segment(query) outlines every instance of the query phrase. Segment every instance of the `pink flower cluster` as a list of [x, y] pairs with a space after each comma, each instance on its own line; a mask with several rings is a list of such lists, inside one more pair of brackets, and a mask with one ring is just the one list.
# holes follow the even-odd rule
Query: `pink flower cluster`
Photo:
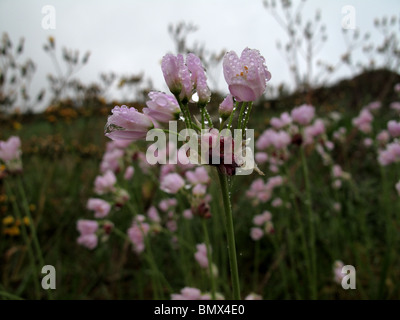
[[197, 250], [194, 255], [196, 260], [199, 264], [201, 268], [207, 269], [209, 264], [207, 253], [207, 249], [206, 244], [202, 243], [201, 244], [197, 244], [196, 247]]
[[21, 139], [17, 136], [11, 136], [8, 140], [4, 141], [0, 141], [0, 160], [3, 161], [6, 166], [6, 169], [11, 173], [16, 173], [22, 171], [21, 150]]
[[77, 221], [77, 230], [79, 231], [80, 235], [77, 240], [78, 244], [79, 244], [87, 248], [92, 250], [97, 247], [98, 241], [98, 237], [96, 233], [96, 230], [97, 232], [99, 226], [97, 221], [89, 220], [84, 220], [82, 219]]
[[389, 164], [400, 162], [400, 144], [399, 140], [391, 143], [387, 144], [385, 149], [379, 150], [378, 155], [378, 161], [380, 165], [384, 166], [391, 165]]
[[254, 216], [253, 220], [253, 224], [256, 226], [251, 228], [250, 235], [253, 240], [256, 241], [260, 240], [265, 234], [273, 234], [274, 232], [274, 227], [272, 221], [272, 214], [268, 211], [264, 211], [262, 214]]
[[256, 203], [260, 202], [264, 203], [270, 200], [272, 195], [273, 190], [277, 187], [281, 186], [283, 183], [283, 178], [280, 176], [273, 176], [275, 177], [270, 177], [266, 183], [265, 184], [262, 178], [261, 178], [254, 180], [249, 189], [246, 193], [246, 196], [251, 199]]
[[137, 215], [133, 221], [132, 225], [131, 226], [127, 231], [129, 239], [130, 239], [133, 245], [133, 250], [138, 254], [139, 254], [144, 251], [145, 247], [145, 242], [144, 237], [146, 237], [150, 229], [150, 225], [149, 224], [145, 222], [145, 217], [142, 215]]
[[359, 130], [364, 133], [371, 133], [372, 129], [372, 122], [374, 118], [369, 109], [365, 108], [363, 108], [357, 117], [352, 120], [353, 125]]

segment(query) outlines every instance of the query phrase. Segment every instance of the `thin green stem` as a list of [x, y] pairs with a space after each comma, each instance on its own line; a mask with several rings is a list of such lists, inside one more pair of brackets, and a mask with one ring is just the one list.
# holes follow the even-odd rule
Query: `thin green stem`
[[208, 231], [206, 223], [206, 219], [203, 218], [202, 221], [203, 231], [206, 244], [207, 251], [208, 265], [208, 269], [211, 287], [211, 299], [214, 300], [216, 299], [216, 289], [215, 282], [212, 265], [212, 256], [210, 243]]
[[[38, 300], [40, 297], [40, 293], [39, 274], [35, 259], [35, 257], [31, 243], [28, 236], [26, 227], [24, 223], [19, 209], [17, 204], [15, 200], [13, 202], [12, 200], [12, 205], [14, 213], [17, 218], [21, 223], [21, 229], [23, 238], [28, 250], [33, 276], [33, 280]], [[5, 183], [6, 191], [10, 198], [12, 194], [11, 189], [6, 179], [4, 179]], [[31, 225], [34, 222], [30, 221]]]
[[236, 102], [231, 114], [229, 118], [228, 125], [227, 124], [227, 129], [230, 130], [232, 126], [232, 123], [234, 115], [238, 107], [239, 103], [237, 102]]
[[226, 175], [219, 172], [218, 173], [221, 187], [221, 191], [224, 205], [227, 240], [228, 242], [228, 249], [230, 265], [231, 273], [231, 278], [233, 290], [233, 299], [240, 300], [240, 286], [237, 261], [236, 250], [233, 219], [230, 198], [227, 179]]
[[205, 129], [205, 111], [204, 113], [205, 108], [202, 108], [200, 109], [201, 113], [201, 121], [202, 129]]
[[301, 146], [300, 149], [304, 179], [305, 180], [306, 194], [305, 204], [306, 204], [308, 215], [309, 229], [310, 237], [309, 235], [310, 243], [311, 263], [311, 267], [312, 273], [310, 276], [312, 280], [312, 288], [311, 297], [313, 300], [317, 299], [317, 286], [316, 282], [317, 274], [316, 260], [315, 243], [315, 230], [313, 213], [312, 208], [312, 201], [310, 187], [308, 168], [305, 154], [304, 150], [304, 146]]
[[242, 124], [242, 127], [241, 128], [243, 132], [243, 137], [244, 135], [244, 133], [248, 123], [252, 109], [253, 102], [249, 102], [248, 105], [247, 111], [245, 115], [245, 118]]
[[207, 109], [204, 107], [205, 113], [205, 115], [206, 117], [210, 128], [213, 128], [213, 123], [211, 119], [211, 117]]
[[38, 255], [39, 261], [42, 267], [45, 265], [40, 245], [38, 239], [35, 225], [31, 215], [29, 207], [24, 189], [22, 183], [20, 176], [17, 181], [18, 187], [23, 200], [23, 205], [26, 212], [27, 217], [29, 218], [31, 231], [32, 233], [33, 242], [36, 252]]
[[244, 119], [243, 116], [247, 106], [247, 103], [246, 102], [242, 102], [242, 103], [238, 119], [237, 128], [240, 129], [242, 128], [242, 124]]
[[259, 267], [260, 249], [260, 242], [259, 240], [255, 242], [254, 262], [253, 281], [253, 287], [255, 291], [258, 287], [259, 283]]

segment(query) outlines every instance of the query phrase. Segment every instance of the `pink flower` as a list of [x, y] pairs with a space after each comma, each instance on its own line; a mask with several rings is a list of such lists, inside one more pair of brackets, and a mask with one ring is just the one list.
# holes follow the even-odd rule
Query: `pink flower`
[[371, 111], [380, 109], [382, 104], [381, 103], [380, 101], [376, 101], [369, 103], [366, 107], [367, 109]]
[[95, 192], [100, 195], [110, 192], [116, 191], [114, 186], [116, 182], [116, 178], [113, 172], [109, 170], [102, 176], [97, 176], [95, 180]]
[[257, 164], [263, 164], [267, 162], [268, 160], [268, 154], [264, 152], [258, 152], [256, 153], [255, 154], [255, 160]]
[[372, 127], [371, 124], [373, 120], [373, 116], [368, 109], [363, 109], [360, 113], [358, 117], [354, 118], [352, 121], [353, 125], [359, 129], [361, 131], [365, 133], [369, 133], [372, 131]]
[[191, 81], [193, 85], [197, 92], [199, 99], [199, 106], [205, 106], [210, 100], [211, 92], [207, 85], [207, 78], [203, 67], [200, 59], [194, 53], [189, 53], [186, 58], [186, 63], [188, 68], [191, 73]]
[[262, 300], [262, 296], [255, 293], [251, 293], [245, 297], [245, 300]]
[[131, 180], [134, 174], [134, 167], [132, 166], [128, 166], [125, 171], [124, 175], [124, 179], [127, 180]]
[[252, 229], [251, 227], [251, 232], [250, 234], [251, 238], [255, 241], [257, 241], [261, 239], [263, 237], [264, 233], [262, 229], [257, 227], [253, 227]]
[[103, 173], [109, 170], [113, 171], [114, 172], [118, 172], [118, 171], [120, 167], [120, 160], [123, 156], [124, 154], [124, 150], [123, 150], [115, 148], [111, 150], [106, 152], [103, 156], [102, 161], [100, 165], [100, 171]]
[[396, 111], [399, 111], [400, 113], [400, 102], [395, 101], [397, 102], [393, 102], [390, 104], [390, 108]]
[[256, 147], [261, 150], [264, 150], [272, 146], [278, 150], [283, 149], [288, 146], [291, 142], [291, 138], [289, 134], [285, 131], [277, 131], [270, 129], [266, 129], [259, 138], [256, 143]]
[[169, 210], [171, 208], [176, 206], [177, 204], [177, 200], [173, 198], [169, 198], [171, 199], [165, 199], [160, 201], [159, 206], [160, 209], [165, 212]]
[[162, 92], [158, 92], [152, 91], [148, 95], [151, 100], [146, 102], [147, 108], [143, 108], [143, 113], [156, 120], [163, 123], [173, 120], [177, 120], [181, 111], [178, 103], [175, 97]]
[[152, 206], [148, 209], [147, 213], [147, 217], [148, 216], [150, 220], [156, 223], [158, 223], [162, 220], [161, 219], [156, 208], [153, 206]]
[[199, 166], [193, 171], [187, 171], [185, 174], [185, 175], [188, 180], [192, 185], [201, 184], [208, 184], [210, 181], [210, 179], [207, 171], [204, 166]]
[[144, 222], [144, 216], [138, 215], [132, 225], [128, 230], [128, 236], [132, 242], [134, 251], [139, 254], [140, 253], [144, 251], [145, 247], [144, 238], [147, 234], [149, 232], [150, 228], [149, 224]]
[[336, 164], [332, 168], [332, 176], [335, 178], [341, 178], [343, 174], [343, 172], [341, 166]]
[[112, 110], [112, 115], [108, 117], [108, 120], [106, 125], [105, 134], [108, 137], [113, 140], [129, 140], [134, 141], [142, 139], [146, 137], [148, 131], [154, 127], [154, 125], [150, 118], [146, 115], [139, 112], [133, 107], [129, 108], [124, 105], [120, 107], [116, 105]]
[[115, 149], [125, 149], [129, 146], [131, 145], [132, 141], [126, 140], [114, 140], [107, 142], [106, 147], [106, 151], [109, 152], [110, 152]]
[[342, 274], [342, 269], [344, 265], [342, 261], [338, 260], [334, 262], [333, 270], [334, 276], [334, 281], [339, 284], [341, 284], [343, 277], [344, 279], [345, 274]]
[[377, 135], [376, 139], [381, 145], [385, 145], [390, 139], [390, 135], [388, 131], [387, 130], [383, 130]]
[[272, 204], [271, 202], [272, 207], [280, 207], [283, 203], [282, 199], [280, 198], [275, 198], [272, 202]]
[[109, 213], [111, 209], [111, 205], [106, 201], [102, 199], [94, 198], [90, 198], [87, 203], [87, 209], [90, 210], [95, 211], [94, 217], [98, 218], [102, 218], [106, 217]]
[[21, 142], [19, 137], [17, 136], [12, 136], [6, 141], [0, 141], [0, 159], [6, 162], [16, 159], [20, 159], [21, 149], [20, 151], [21, 146]]
[[363, 141], [364, 146], [367, 147], [371, 147], [373, 144], [373, 140], [370, 138], [365, 138]]
[[97, 231], [98, 227], [98, 222], [93, 220], [87, 220], [81, 219], [77, 221], [77, 230], [79, 231], [81, 235], [86, 235], [93, 234]]
[[193, 218], [193, 214], [191, 209], [187, 209], [183, 211], [183, 216], [184, 218], [189, 220]]
[[197, 184], [192, 190], [193, 195], [196, 196], [201, 196], [205, 195], [207, 190], [207, 186], [201, 184]]
[[168, 222], [167, 220], [166, 226], [168, 230], [172, 232], [176, 232], [178, 228], [177, 222], [174, 220], [169, 220]]
[[172, 173], [165, 175], [162, 179], [160, 185], [160, 189], [166, 193], [175, 194], [185, 185], [184, 179], [178, 174], [176, 173]]
[[388, 122], [387, 127], [389, 132], [391, 136], [395, 138], [400, 136], [400, 122], [396, 122], [395, 120], [392, 120]]
[[278, 130], [288, 125], [292, 122], [292, 118], [290, 116], [288, 112], [285, 112], [281, 114], [280, 118], [273, 117], [270, 122], [271, 126]]
[[201, 268], [208, 268], [208, 264], [207, 249], [206, 245], [203, 243], [196, 245], [197, 250], [195, 254], [194, 255], [196, 260], [199, 264]]
[[400, 143], [393, 142], [393, 143], [388, 144], [384, 150], [380, 150], [378, 156], [378, 161], [382, 166], [386, 166], [392, 163], [399, 162], [400, 160]]
[[400, 83], [397, 83], [394, 87], [394, 91], [397, 93], [400, 93]]
[[254, 101], [263, 95], [266, 88], [266, 82], [270, 80], [271, 75], [266, 66], [264, 57], [261, 56], [258, 50], [254, 50], [247, 48], [243, 50], [240, 59], [234, 51], [231, 51], [225, 54], [223, 61], [223, 66], [224, 76], [229, 88], [230, 93], [234, 96], [237, 101]]
[[196, 288], [186, 287], [180, 291], [180, 294], [171, 294], [171, 300], [203, 300], [203, 296], [200, 290]]
[[78, 237], [77, 242], [78, 244], [83, 246], [91, 250], [92, 250], [97, 247], [98, 243], [98, 239], [97, 235], [93, 234], [89, 234], [85, 235], [80, 235], [82, 236]]
[[234, 104], [233, 100], [233, 96], [230, 94], [228, 94], [219, 106], [219, 114], [222, 119], [227, 119], [231, 114], [233, 110]]
[[295, 122], [301, 125], [308, 125], [314, 117], [315, 113], [315, 109], [313, 106], [305, 104], [295, 108], [291, 111], [291, 116], [294, 122]]

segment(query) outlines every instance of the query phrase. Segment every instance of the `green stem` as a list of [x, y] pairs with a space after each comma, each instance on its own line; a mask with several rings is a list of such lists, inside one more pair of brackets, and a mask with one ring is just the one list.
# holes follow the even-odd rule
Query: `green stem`
[[242, 128], [241, 129], [243, 130], [243, 134], [244, 134], [244, 130], [246, 129], [250, 116], [250, 114], [252, 110], [252, 108], [253, 102], [250, 102], [249, 101], [247, 110], [244, 121], [242, 124]]
[[232, 123], [234, 115], [238, 107], [239, 103], [237, 102], [236, 102], [231, 114], [229, 118], [228, 125], [227, 124], [227, 129], [230, 130], [232, 126]]
[[216, 299], [216, 289], [214, 276], [212, 268], [212, 258], [210, 242], [206, 223], [206, 219], [202, 218], [203, 231], [204, 235], [206, 244], [207, 251], [208, 265], [208, 269], [211, 287], [211, 299], [214, 300]]
[[[21, 225], [22, 235], [28, 249], [33, 276], [33, 280], [38, 300], [40, 297], [39, 273], [36, 265], [34, 252], [27, 233], [26, 227], [23, 221], [21, 214], [17, 205], [16, 200], [12, 201], [12, 205], [14, 213], [17, 218], [21, 223]], [[4, 179], [7, 192], [10, 198], [12, 194], [11, 189], [6, 179]], [[34, 223], [30, 219], [30, 224]]]
[[303, 173], [305, 181], [306, 193], [306, 197], [305, 201], [308, 213], [308, 217], [310, 237], [309, 236], [310, 242], [311, 262], [311, 266], [312, 274], [310, 275], [312, 282], [312, 288], [311, 297], [313, 300], [317, 299], [317, 290], [316, 281], [317, 275], [316, 260], [315, 243], [315, 239], [314, 220], [312, 208], [312, 201], [310, 187], [308, 168], [304, 150], [304, 146], [301, 146], [300, 150], [301, 154]]
[[211, 119], [211, 117], [207, 109], [204, 107], [205, 113], [205, 115], [206, 117], [210, 128], [213, 128], [213, 123]]
[[205, 116], [204, 109], [206, 108], [202, 108], [200, 109], [201, 113], [201, 121], [202, 129], [205, 129]]
[[254, 263], [253, 285], [253, 289], [256, 293], [259, 283], [258, 278], [259, 280], [259, 265], [260, 247], [260, 241], [256, 241], [255, 244]]
[[242, 128], [242, 124], [244, 119], [243, 120], [243, 115], [247, 106], [247, 103], [246, 102], [242, 102], [242, 103], [239, 115], [238, 120], [237, 128], [240, 129]]
[[233, 289], [233, 300], [240, 300], [240, 285], [239, 278], [237, 261], [235, 240], [233, 220], [230, 198], [227, 179], [226, 175], [219, 172], [218, 173], [221, 186], [221, 191], [224, 205], [226, 229], [228, 245], [228, 249], [230, 265], [231, 273], [231, 278]]

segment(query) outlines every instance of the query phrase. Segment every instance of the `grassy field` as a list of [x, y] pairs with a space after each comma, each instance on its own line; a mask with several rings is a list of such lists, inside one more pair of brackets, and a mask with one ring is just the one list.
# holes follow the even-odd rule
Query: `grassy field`
[[[5, 140], [12, 135], [18, 135], [22, 142], [23, 175], [0, 179], [0, 217], [3, 221], [0, 248], [0, 294], [2, 298], [45, 299], [141, 299], [167, 298], [185, 287], [197, 287], [203, 292], [211, 292], [209, 271], [200, 267], [195, 258], [196, 244], [205, 242], [204, 225], [208, 232], [212, 249], [212, 259], [218, 270], [214, 280], [217, 291], [227, 299], [231, 298], [230, 277], [219, 184], [215, 168], [207, 166], [211, 182], [207, 189], [211, 197], [211, 219], [204, 220], [197, 216], [190, 220], [184, 218], [182, 212], [191, 206], [184, 192], [170, 196], [159, 189], [160, 166], [151, 167], [146, 173], [137, 157], [122, 166], [134, 165], [135, 171], [132, 181], [122, 179], [123, 172], [117, 173], [118, 185], [126, 189], [131, 200], [119, 209], [114, 207], [107, 219], [114, 223], [115, 228], [106, 241], [100, 241], [96, 249], [90, 250], [78, 245], [76, 224], [79, 219], [93, 219], [93, 212], [86, 209], [87, 199], [95, 196], [93, 188], [107, 140], [103, 134], [107, 113], [98, 114], [69, 117], [56, 114], [53, 119], [45, 115], [11, 119], [1, 127], [0, 139]], [[308, 299], [314, 297], [321, 299], [400, 299], [400, 286], [399, 252], [400, 246], [399, 225], [400, 199], [394, 187], [400, 178], [400, 162], [381, 167], [377, 160], [379, 146], [375, 137], [390, 119], [399, 120], [387, 101], [374, 113], [373, 130], [370, 134], [360, 133], [351, 123], [363, 105], [353, 106], [349, 96], [348, 103], [315, 105], [317, 116], [327, 122], [325, 135], [303, 148], [294, 142], [288, 146], [289, 157], [275, 174], [266, 164], [259, 166], [266, 176], [253, 175], [232, 178], [232, 198], [241, 291], [242, 298], [253, 292], [265, 299]], [[134, 252], [126, 232], [137, 214], [145, 215], [151, 205], [157, 206], [161, 200], [174, 197], [178, 200], [172, 217], [179, 227], [172, 232], [167, 226], [171, 216], [159, 209], [161, 222], [151, 225], [152, 232], [146, 238], [146, 249], [140, 255]], [[270, 126], [270, 119], [286, 110], [290, 111], [295, 105], [277, 108], [268, 108], [268, 104], [255, 105], [249, 128], [255, 128], [257, 137]], [[249, 198], [246, 194], [254, 180], [261, 179], [265, 182], [277, 175], [284, 177], [284, 183], [273, 190], [270, 200], [263, 202]], [[57, 288], [49, 292], [38, 288], [42, 276], [40, 272], [41, 261], [35, 245], [31, 226], [34, 224], [44, 264], [54, 266], [57, 272]], [[333, 267], [336, 259], [356, 268], [357, 290], [345, 290], [334, 279]], [[255, 241], [250, 237], [253, 218], [267, 210], [271, 212], [274, 231]], [[27, 209], [34, 219], [26, 227], [28, 242], [23, 237], [23, 225], [16, 224], [18, 233], [10, 235], [6, 217], [28, 216]], [[339, 164], [351, 177], [343, 180], [340, 188], [333, 187], [332, 164]], [[334, 141], [334, 148], [329, 153], [332, 163], [326, 166], [317, 150], [322, 141]], [[334, 140], [333, 135], [341, 127], [347, 129], [342, 142]], [[145, 143], [129, 146], [132, 152], [145, 149]], [[330, 122], [331, 111], [339, 111], [340, 119]], [[364, 140], [367, 136], [373, 139], [373, 146], [366, 146]], [[311, 202], [307, 202], [307, 180], [309, 187]], [[283, 204], [278, 206], [272, 201], [279, 198]], [[30, 258], [30, 248], [34, 250], [34, 259]]]

